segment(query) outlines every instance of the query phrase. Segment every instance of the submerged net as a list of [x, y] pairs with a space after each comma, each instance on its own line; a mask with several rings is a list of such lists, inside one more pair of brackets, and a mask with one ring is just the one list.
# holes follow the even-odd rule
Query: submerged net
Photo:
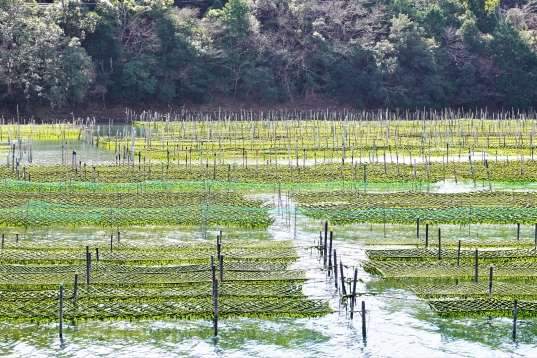
[[[220, 317], [239, 316], [272, 317], [305, 317], [322, 315], [331, 311], [327, 301], [310, 299], [302, 294], [302, 285], [306, 280], [305, 271], [289, 269], [289, 264], [296, 259], [296, 254], [290, 242], [231, 244], [222, 246], [223, 261], [216, 259], [214, 272], [209, 263], [210, 255], [217, 257], [215, 246], [200, 244], [157, 246], [122, 245], [113, 247], [113, 251], [103, 251], [99, 253], [99, 260], [86, 261], [86, 252], [83, 247], [26, 245], [22, 243], [12, 244], [0, 251], [0, 320], [56, 321], [58, 316], [59, 285], [64, 285], [64, 317], [69, 320], [98, 319], [177, 318], [211, 318], [213, 314], [213, 277], [218, 281]], [[89, 251], [93, 256], [96, 252], [92, 247]]]

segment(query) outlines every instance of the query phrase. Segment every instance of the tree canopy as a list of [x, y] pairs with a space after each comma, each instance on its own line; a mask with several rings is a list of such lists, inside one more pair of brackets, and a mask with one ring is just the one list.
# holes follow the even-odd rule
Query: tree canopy
[[255, 0], [204, 1], [202, 7], [194, 7], [195, 1], [187, 2], [188, 6], [178, 6], [183, 2], [170, 0], [103, 0], [90, 3], [78, 0], [55, 1], [45, 6], [32, 1], [0, 0], [0, 99], [2, 104], [48, 105], [52, 107], [74, 106], [94, 102], [117, 103], [161, 103], [166, 104], [209, 103], [216, 98], [238, 99], [255, 103], [280, 103], [320, 98], [330, 99], [346, 105], [366, 108], [383, 107], [401, 108], [463, 106], [514, 107], [525, 108], [533, 106], [537, 98], [537, 2], [532, 0]]

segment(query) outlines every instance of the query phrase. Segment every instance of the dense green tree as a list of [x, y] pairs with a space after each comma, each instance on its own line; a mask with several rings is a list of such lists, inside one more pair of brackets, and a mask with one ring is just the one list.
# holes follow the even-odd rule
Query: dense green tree
[[323, 103], [324, 99], [336, 100], [343, 104], [370, 108], [387, 106], [401, 108], [458, 106], [517, 107], [532, 107], [537, 99], [537, 16], [535, 0], [381, 0], [218, 0], [205, 2], [199, 8], [177, 7], [173, 0], [113, 0], [90, 2], [75, 0], [55, 1], [51, 6], [36, 6], [34, 1], [0, 0], [0, 100], [3, 105], [23, 104], [28, 105], [70, 106], [86, 102], [131, 104], [150, 103], [177, 104], [233, 100], [258, 103], [295, 102]]
[[47, 103], [52, 106], [59, 106], [79, 103], [84, 99], [92, 78], [92, 63], [86, 52], [80, 45], [79, 39], [74, 36], [69, 38], [58, 24], [57, 13], [53, 11], [46, 11], [42, 13], [34, 6], [17, 1], [3, 0], [0, 4], [0, 98], [7, 103], [12, 102], [19, 102], [27, 104], [31, 102]]

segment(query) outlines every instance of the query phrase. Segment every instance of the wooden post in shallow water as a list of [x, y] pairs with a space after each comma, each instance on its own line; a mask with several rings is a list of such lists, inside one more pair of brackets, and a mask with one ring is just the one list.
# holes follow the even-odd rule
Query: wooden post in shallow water
[[337, 260], [337, 256], [336, 249], [334, 249], [333, 252], [333, 264], [334, 270], [333, 268], [334, 276], [334, 280], [336, 291], [337, 293], [338, 287], [338, 271]]
[[518, 309], [518, 301], [516, 300], [514, 301], [513, 314], [513, 320], [512, 335], [512, 339], [515, 340], [516, 340], [517, 332], [517, 327]]
[[330, 277], [332, 269], [332, 256], [333, 238], [333, 233], [334, 232], [330, 231], [329, 242], [328, 261], [328, 276]]
[[218, 299], [218, 282], [216, 279], [213, 284], [213, 317], [213, 323], [214, 337], [218, 337], [218, 320], [219, 316]]
[[416, 236], [419, 240], [420, 230], [420, 218], [418, 217], [416, 221]]
[[367, 337], [366, 326], [366, 314], [365, 301], [362, 301], [361, 304], [361, 311], [362, 329], [362, 336], [364, 341], [366, 341]]
[[60, 283], [59, 294], [59, 321], [59, 337], [62, 345], [63, 343], [63, 315], [64, 295], [64, 287], [63, 282], [61, 285]]
[[426, 224], [425, 231], [425, 248], [428, 248], [429, 230], [429, 224]]
[[440, 260], [442, 259], [441, 248], [441, 230], [442, 229], [438, 228], [438, 259]]
[[520, 239], [520, 223], [517, 223], [517, 241], [521, 240]]
[[347, 294], [345, 284], [345, 279], [343, 267], [343, 265], [341, 259], [339, 263], [340, 267], [340, 271], [341, 285], [341, 292], [344, 296]]
[[[1, 237], [1, 249], [5, 248], [4, 247], [5, 238], [5, 234], [2, 234]], [[537, 238], [537, 235], [536, 236]]]
[[326, 268], [327, 264], [327, 252], [328, 240], [326, 234], [325, 237], [323, 245], [323, 267]]
[[356, 294], [357, 278], [357, 271], [358, 271], [355, 267], [354, 273], [352, 291], [351, 299], [351, 303], [350, 319], [352, 320], [354, 316], [354, 310], [356, 298]]
[[214, 337], [218, 336], [218, 282], [216, 279], [216, 271], [214, 259], [214, 256], [211, 256], [210, 261], [211, 276], [212, 288], [213, 313], [213, 321]]
[[89, 288], [90, 283], [91, 265], [91, 254], [89, 251], [89, 246], [86, 246], [86, 284]]

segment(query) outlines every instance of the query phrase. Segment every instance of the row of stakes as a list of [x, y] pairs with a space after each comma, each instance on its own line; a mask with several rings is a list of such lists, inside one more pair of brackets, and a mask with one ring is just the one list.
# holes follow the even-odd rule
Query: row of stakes
[[[352, 321], [354, 318], [354, 313], [357, 312], [361, 315], [361, 328], [363, 341], [366, 342], [367, 338], [366, 315], [367, 314], [365, 301], [361, 300], [361, 309], [356, 311], [357, 294], [358, 269], [354, 268], [353, 278], [345, 278], [344, 267], [341, 257], [338, 262], [337, 252], [333, 244], [333, 231], [329, 231], [328, 222], [324, 222], [324, 226], [323, 231], [319, 232], [319, 240], [316, 246], [322, 260], [323, 267], [327, 272], [328, 277], [333, 276], [336, 291], [341, 295], [341, 300], [345, 300], [350, 303], [350, 309], [349, 316]], [[347, 289], [346, 285], [350, 286]]]
[[[214, 337], [218, 337], [219, 304], [218, 306], [219, 292], [218, 283], [224, 281], [224, 255], [222, 255], [222, 230], [217, 236], [216, 247], [216, 255], [218, 262], [218, 269], [217, 269], [214, 256], [211, 256], [210, 260], [210, 264], [212, 287], [212, 292], [211, 292], [213, 307], [213, 331]], [[59, 321], [59, 336], [61, 344], [64, 345], [64, 337], [63, 333], [64, 321], [63, 317], [65, 294], [64, 284], [62, 283], [59, 288], [59, 309], [58, 313]], [[86, 248], [85, 260], [86, 264], [86, 287], [90, 287], [91, 282], [92, 260], [92, 254], [88, 245]], [[76, 303], [78, 292], [79, 281], [78, 274], [74, 274], [74, 283], [73, 294], [71, 297], [73, 303]], [[99, 261], [99, 249], [95, 248], [95, 255], [96, 261]], [[111, 235], [110, 242], [110, 251], [113, 252], [113, 235]], [[120, 232], [117, 232], [117, 242], [119, 245], [120, 239]], [[218, 272], [218, 279], [217, 276], [217, 270]]]

